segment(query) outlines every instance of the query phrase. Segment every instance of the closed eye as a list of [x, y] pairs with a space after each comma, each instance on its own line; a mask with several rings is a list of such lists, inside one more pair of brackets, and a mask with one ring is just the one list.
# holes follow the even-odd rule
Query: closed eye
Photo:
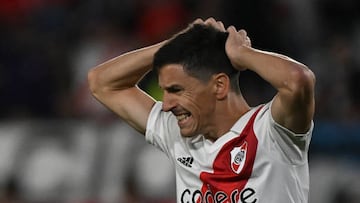
[[175, 85], [165, 88], [165, 92], [166, 91], [169, 93], [176, 93], [181, 92], [184, 88], [178, 85]]

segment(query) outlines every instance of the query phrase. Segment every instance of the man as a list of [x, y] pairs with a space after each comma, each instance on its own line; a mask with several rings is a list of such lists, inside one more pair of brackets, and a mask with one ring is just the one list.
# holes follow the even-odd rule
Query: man
[[[100, 65], [89, 72], [89, 80], [90, 88], [96, 98], [145, 136], [147, 141], [159, 148], [172, 160], [176, 169], [177, 193], [177, 202], [233, 202], [252, 203], [259, 202], [274, 203], [307, 202], [309, 187], [309, 179], [307, 153], [313, 127], [315, 76], [306, 66], [285, 56], [252, 48], [250, 40], [244, 30], [237, 31], [232, 25], [226, 29], [222, 22], [210, 18], [205, 21], [199, 19], [195, 21], [186, 29], [172, 38], [161, 43], [124, 54]], [[270, 102], [251, 108], [241, 94], [238, 81], [239, 72], [247, 69], [253, 71], [273, 86], [278, 92]], [[157, 102], [136, 86], [145, 74], [154, 68], [157, 73], [160, 86], [164, 92], [163, 101]]]

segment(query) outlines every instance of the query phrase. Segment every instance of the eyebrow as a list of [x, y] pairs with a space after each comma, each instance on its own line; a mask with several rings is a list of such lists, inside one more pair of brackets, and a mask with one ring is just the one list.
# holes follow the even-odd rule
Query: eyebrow
[[176, 85], [172, 85], [168, 87], [164, 87], [163, 89], [168, 92], [176, 92], [180, 91], [184, 89], [182, 86], [178, 85], [174, 84]]

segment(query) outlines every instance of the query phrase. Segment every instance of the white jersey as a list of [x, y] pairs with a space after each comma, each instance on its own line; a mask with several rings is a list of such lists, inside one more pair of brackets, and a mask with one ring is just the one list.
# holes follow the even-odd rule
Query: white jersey
[[176, 117], [170, 112], [161, 111], [162, 102], [157, 102], [152, 109], [148, 120], [146, 132], [146, 140], [157, 147], [165, 153], [175, 165], [176, 177], [177, 202], [184, 203], [303, 203], [308, 201], [309, 181], [308, 161], [307, 154], [313, 127], [313, 122], [310, 130], [304, 134], [295, 134], [276, 123], [271, 116], [270, 103], [253, 108], [239, 119], [229, 131], [214, 142], [205, 139], [202, 135], [186, 138], [181, 136]]

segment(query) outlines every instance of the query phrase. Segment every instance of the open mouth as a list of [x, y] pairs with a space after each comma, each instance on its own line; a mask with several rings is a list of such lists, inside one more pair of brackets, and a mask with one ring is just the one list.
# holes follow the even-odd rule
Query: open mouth
[[178, 119], [178, 124], [180, 125], [184, 125], [189, 118], [191, 117], [191, 113], [185, 113], [177, 115], [176, 114], [177, 121]]

